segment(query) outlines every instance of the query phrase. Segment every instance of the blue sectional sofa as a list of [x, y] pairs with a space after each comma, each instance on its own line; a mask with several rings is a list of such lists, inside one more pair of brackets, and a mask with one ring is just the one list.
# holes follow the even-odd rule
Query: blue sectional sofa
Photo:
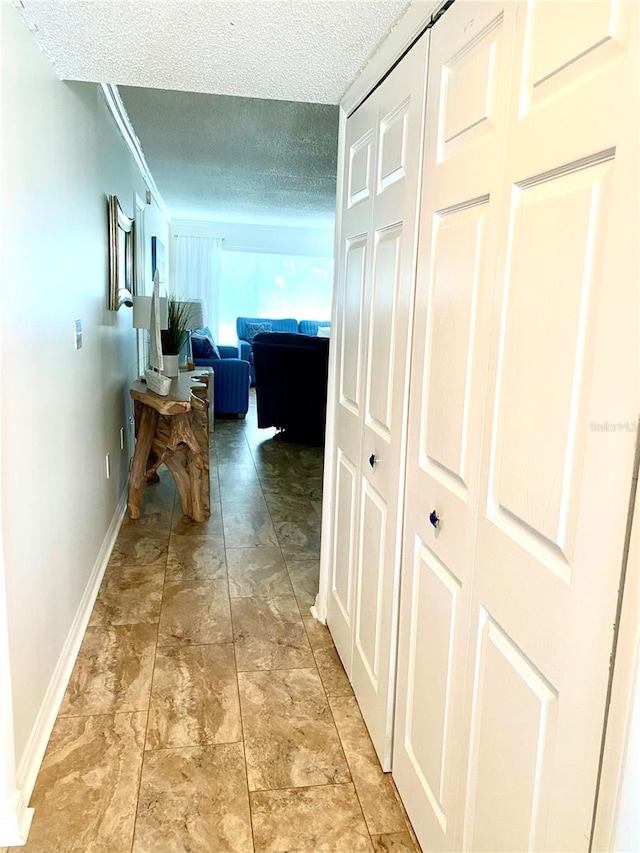
[[253, 352], [253, 339], [257, 334], [269, 332], [290, 333], [317, 336], [319, 326], [330, 326], [330, 321], [301, 320], [300, 322], [293, 318], [278, 319], [266, 318], [238, 317], [236, 323], [240, 358], [249, 362], [251, 366], [251, 384], [255, 384], [255, 374]]
[[321, 446], [324, 442], [326, 412], [329, 340], [321, 337], [286, 333], [264, 333], [256, 336], [254, 341], [258, 427], [263, 428], [274, 426], [283, 431], [294, 440]]
[[216, 349], [220, 357], [203, 357], [195, 340], [191, 343], [194, 348], [194, 362], [196, 367], [209, 366], [213, 368], [214, 374], [214, 414], [236, 414], [240, 417], [244, 417], [248, 411], [249, 403], [250, 369], [249, 362], [240, 358], [237, 347], [231, 346], [218, 345]]

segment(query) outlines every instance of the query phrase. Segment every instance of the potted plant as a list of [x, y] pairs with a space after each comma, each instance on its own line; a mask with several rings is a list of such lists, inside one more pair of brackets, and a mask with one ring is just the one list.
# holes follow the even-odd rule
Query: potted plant
[[189, 318], [189, 308], [187, 303], [180, 301], [172, 294], [168, 299], [168, 328], [161, 331], [162, 348], [164, 363], [164, 374], [168, 376], [177, 376], [179, 371], [178, 364], [179, 355], [189, 338], [188, 322]]

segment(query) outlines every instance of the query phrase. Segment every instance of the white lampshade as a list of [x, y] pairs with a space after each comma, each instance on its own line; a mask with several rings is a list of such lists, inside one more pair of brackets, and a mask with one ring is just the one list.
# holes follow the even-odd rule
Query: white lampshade
[[[133, 328], [149, 329], [151, 325], [151, 304], [152, 298], [149, 296], [133, 296]], [[160, 306], [160, 328], [164, 330], [168, 329], [168, 299], [164, 297], [159, 298]]]
[[184, 311], [185, 321], [185, 328], [190, 329], [197, 329], [205, 327], [205, 321], [204, 300], [198, 299], [192, 299], [178, 302], [179, 309]]

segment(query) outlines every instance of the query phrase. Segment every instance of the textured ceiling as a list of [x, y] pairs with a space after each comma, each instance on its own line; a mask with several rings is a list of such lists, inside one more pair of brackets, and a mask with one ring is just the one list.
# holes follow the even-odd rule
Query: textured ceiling
[[352, 81], [409, 4], [410, 0], [197, 0], [18, 0], [42, 47], [61, 79], [69, 79], [260, 98], [337, 104]]
[[187, 219], [265, 222], [278, 220], [314, 224], [331, 219], [334, 214], [337, 160], [338, 108], [331, 105], [298, 103], [168, 91], [120, 86], [119, 91], [142, 146], [147, 162], [174, 219]]
[[156, 183], [174, 219], [268, 222], [296, 220], [297, 224], [326, 223], [334, 214], [338, 112], [335, 106], [408, 6], [411, 0], [92, 0], [15, 0], [60, 79], [117, 84]]

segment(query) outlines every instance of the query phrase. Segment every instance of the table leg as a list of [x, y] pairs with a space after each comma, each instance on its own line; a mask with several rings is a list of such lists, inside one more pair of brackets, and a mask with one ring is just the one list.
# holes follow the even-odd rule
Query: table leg
[[137, 438], [130, 473], [127, 504], [129, 517], [134, 520], [140, 518], [140, 507], [142, 500], [142, 488], [145, 478], [148, 457], [152, 444], [159, 415], [152, 407], [138, 405], [137, 400], [135, 409], [137, 429]]

